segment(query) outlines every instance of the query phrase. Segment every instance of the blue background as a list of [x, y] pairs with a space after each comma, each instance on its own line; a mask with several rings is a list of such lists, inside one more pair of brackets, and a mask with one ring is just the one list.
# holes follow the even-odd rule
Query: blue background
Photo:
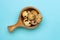
[[[60, 0], [0, 0], [0, 40], [60, 40]], [[10, 33], [7, 28], [8, 26], [16, 23], [18, 19], [20, 11], [25, 7], [27, 7], [28, 6], [32, 6], [36, 8], [40, 11], [41, 11], [41, 13], [43, 17], [43, 19], [41, 23], [37, 28], [33, 30], [29, 30], [24, 28], [18, 28], [13, 31], [15, 32]]]

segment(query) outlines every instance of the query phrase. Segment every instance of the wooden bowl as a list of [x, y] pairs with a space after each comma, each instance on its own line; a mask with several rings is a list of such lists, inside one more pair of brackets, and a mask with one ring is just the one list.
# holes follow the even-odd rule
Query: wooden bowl
[[[20, 13], [17, 23], [13, 25], [9, 26], [8, 25], [8, 29], [11, 33], [15, 28], [20, 27], [24, 27], [30, 29], [36, 28], [38, 25], [38, 24], [34, 26], [29, 27], [24, 25], [23, 21], [21, 20], [23, 20], [22, 15], [23, 10], [24, 11], [31, 10], [35, 10], [40, 14], [41, 14], [36, 8], [32, 7], [27, 7], [23, 9]], [[42, 20], [42, 16], [40, 15], [41, 16], [41, 20]]]

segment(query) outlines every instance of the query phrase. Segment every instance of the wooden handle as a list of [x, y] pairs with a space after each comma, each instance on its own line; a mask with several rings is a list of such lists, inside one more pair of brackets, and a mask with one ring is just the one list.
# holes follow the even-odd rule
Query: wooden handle
[[11, 25], [13, 26], [8, 26], [8, 29], [11, 33], [16, 27], [17, 29], [18, 25]]
[[11, 33], [15, 28], [19, 27], [22, 27], [23, 25], [21, 19], [19, 20], [18, 21], [15, 25], [9, 26], [8, 25], [8, 29]]

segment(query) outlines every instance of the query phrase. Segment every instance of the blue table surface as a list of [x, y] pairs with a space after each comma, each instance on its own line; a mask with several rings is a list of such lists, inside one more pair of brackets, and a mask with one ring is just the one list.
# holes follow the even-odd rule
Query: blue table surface
[[[60, 0], [0, 0], [0, 40], [60, 40]], [[30, 30], [23, 28], [19, 28], [15, 29], [12, 33], [9, 32], [7, 28], [8, 26], [16, 23], [18, 19], [20, 11], [25, 7], [27, 7], [28, 6], [32, 6], [38, 9], [41, 13], [43, 17], [41, 24], [39, 24], [39, 25], [36, 29], [32, 30]]]

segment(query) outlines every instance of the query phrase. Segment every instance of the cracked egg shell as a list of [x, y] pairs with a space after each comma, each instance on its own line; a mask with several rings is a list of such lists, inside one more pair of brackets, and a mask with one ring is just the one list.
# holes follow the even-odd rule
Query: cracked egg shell
[[32, 20], [31, 23], [33, 25], [37, 25], [37, 22], [34, 20]]
[[22, 14], [23, 18], [27, 18], [28, 16], [28, 15], [27, 11], [23, 11]]
[[30, 22], [32, 22], [30, 20], [26, 19], [24, 19], [23, 22], [25, 25], [26, 26], [31, 26]]
[[33, 10], [30, 12], [36, 16], [38, 14], [37, 11]]
[[42, 19], [40, 18], [42, 18], [40, 14], [36, 15], [36, 21], [39, 23]]

